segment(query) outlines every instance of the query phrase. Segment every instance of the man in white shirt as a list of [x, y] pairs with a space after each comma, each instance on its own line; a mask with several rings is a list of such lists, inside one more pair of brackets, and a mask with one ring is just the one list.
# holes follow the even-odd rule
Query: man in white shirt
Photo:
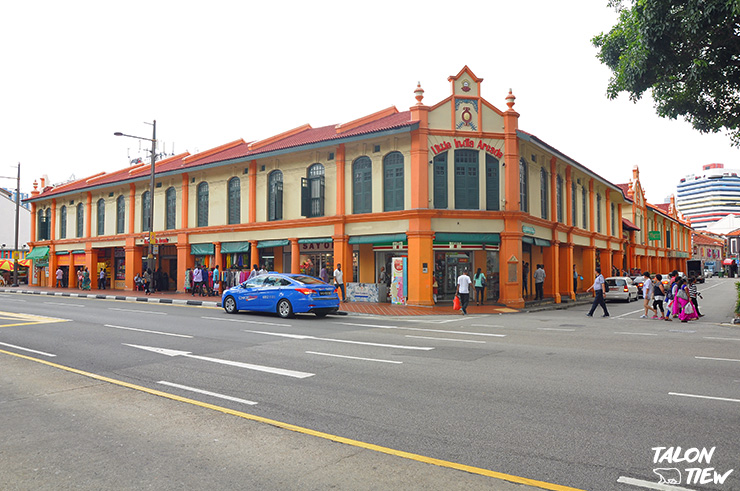
[[334, 281], [336, 286], [341, 289], [342, 297], [342, 302], [346, 302], [345, 290], [345, 286], [343, 280], [343, 273], [341, 270], [341, 264], [338, 263], [336, 268], [333, 273]]
[[597, 275], [593, 285], [586, 290], [587, 292], [593, 289], [595, 294], [595, 297], [591, 308], [587, 316], [592, 317], [597, 305], [601, 306], [604, 313], [601, 317], [609, 317], [609, 313], [606, 306], [604, 296], [604, 288], [605, 280], [601, 272], [601, 270], [598, 266], [595, 271]]
[[467, 308], [469, 301], [470, 286], [472, 282], [466, 271], [465, 269], [457, 279], [456, 295], [460, 298], [462, 315], [467, 315]]
[[546, 275], [543, 264], [537, 264], [537, 268], [533, 275], [535, 286], [535, 290], [536, 294], [535, 296], [535, 300], [543, 300], [544, 292], [543, 288]]

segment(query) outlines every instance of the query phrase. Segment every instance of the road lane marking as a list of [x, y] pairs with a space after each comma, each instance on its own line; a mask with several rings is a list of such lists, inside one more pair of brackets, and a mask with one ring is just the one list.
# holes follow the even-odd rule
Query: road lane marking
[[182, 385], [165, 381], [159, 381], [158, 384], [166, 385], [172, 387], [178, 388], [184, 390], [194, 392], [240, 403], [250, 405], [255, 405], [259, 403], [251, 401], [217, 393]]
[[79, 307], [83, 308], [86, 306], [82, 304], [78, 304], [59, 302], [44, 302], [44, 304], [62, 306], [68, 306]]
[[735, 359], [719, 358], [707, 357], [695, 356], [696, 359], [708, 360], [719, 361], [739, 362], [740, 362], [740, 359]]
[[432, 347], [422, 347], [402, 345], [397, 345], [365, 342], [327, 338], [321, 338], [312, 336], [292, 334], [274, 333], [258, 331], [244, 330], [244, 332], [275, 336], [301, 340], [313, 340], [333, 342], [371, 346], [392, 348], [397, 349], [420, 350], [424, 350], [426, 351], [435, 349]]
[[467, 342], [465, 343], [481, 343], [485, 345], [486, 341], [470, 340], [447, 338], [430, 337], [426, 336], [405, 335], [405, 337], [410, 338], [422, 339], [442, 341]]
[[202, 317], [203, 319], [212, 320], [223, 321], [236, 322], [252, 324], [266, 325], [284, 327], [292, 327], [292, 325], [288, 324], [270, 323], [268, 322], [254, 321], [239, 319], [220, 318], [208, 317]]
[[615, 332], [615, 334], [633, 335], [650, 336], [658, 336], [658, 334], [652, 333], [647, 333], [629, 332]]
[[435, 458], [382, 446], [327, 433], [255, 415], [157, 390], [73, 368], [48, 361], [16, 353], [0, 350], [0, 353], [45, 365], [89, 378], [153, 395], [215, 411], [299, 433], [363, 449], [394, 456], [410, 460], [478, 475], [553, 491], [583, 491], [583, 490], [566, 486], [490, 470]]
[[461, 331], [444, 330], [421, 328], [417, 328], [397, 326], [369, 325], [370, 324], [350, 323], [338, 322], [335, 324], [339, 324], [352, 326], [373, 327], [377, 328], [392, 329], [407, 330], [427, 332], [453, 334], [461, 334], [494, 337], [506, 337], [506, 335], [500, 334], [485, 333]]
[[614, 319], [623, 317], [637, 313], [644, 312], [644, 309], [640, 309], [640, 310], [630, 312], [616, 316], [612, 317]]
[[621, 476], [620, 476], [617, 481], [619, 483], [650, 489], [661, 491], [693, 491], [689, 489], [673, 485], [661, 484], [660, 483], [642, 480]]
[[731, 338], [713, 337], [704, 337], [704, 339], [715, 340], [721, 340], [736, 341], [740, 341], [740, 338]]
[[133, 331], [149, 333], [170, 336], [188, 338], [193, 338], [193, 336], [156, 331], [136, 328], [113, 325], [107, 324], [103, 327], [117, 328], [115, 329], [129, 330]]
[[15, 345], [0, 342], [0, 346], [1, 345], [33, 353], [39, 354], [45, 356], [52, 357], [56, 357], [56, 355], [52, 354], [23, 347]]
[[574, 329], [556, 328], [536, 328], [539, 330], [557, 331], [572, 332], [576, 330]]
[[319, 355], [324, 356], [344, 358], [357, 360], [378, 362], [396, 364], [401, 364], [404, 362], [400, 361], [386, 360], [369, 358], [349, 356], [347, 355], [342, 355], [326, 353], [310, 351], [305, 351], [305, 353]]
[[71, 319], [66, 319], [29, 314], [5, 312], [0, 312], [0, 316], [1, 316], [7, 319], [14, 319], [21, 322], [10, 324], [0, 324], [0, 328], [7, 327], [42, 324], [52, 323], [67, 322], [71, 321]]
[[172, 357], [179, 356], [217, 363], [242, 368], [263, 372], [287, 376], [295, 378], [307, 378], [316, 374], [279, 368], [246, 363], [203, 356], [194, 355], [189, 352], [153, 347], [122, 343], [124, 345], [153, 352]]
[[159, 315], [167, 315], [167, 313], [163, 312], [152, 311], [140, 310], [129, 309], [113, 308], [107, 308], [110, 310], [126, 312], [130, 312], [141, 313]]
[[669, 392], [669, 395], [680, 396], [685, 397], [705, 399], [732, 402], [740, 403], [740, 399], [725, 398], [719, 397], [690, 394], [680, 393]]

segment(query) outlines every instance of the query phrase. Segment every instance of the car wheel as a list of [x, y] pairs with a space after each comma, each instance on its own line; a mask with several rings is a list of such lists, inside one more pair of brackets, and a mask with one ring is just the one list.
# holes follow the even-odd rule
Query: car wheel
[[230, 314], [234, 314], [238, 312], [235, 299], [233, 297], [229, 296], [224, 300], [223, 305], [225, 311]]
[[293, 311], [292, 306], [288, 300], [283, 299], [278, 302], [277, 307], [277, 311], [278, 315], [282, 318], [289, 318], [293, 316]]

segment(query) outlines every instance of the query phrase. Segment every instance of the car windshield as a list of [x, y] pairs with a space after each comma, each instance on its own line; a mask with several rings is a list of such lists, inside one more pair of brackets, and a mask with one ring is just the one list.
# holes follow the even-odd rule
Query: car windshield
[[298, 282], [305, 284], [324, 284], [324, 282], [319, 279], [310, 276], [304, 275], [296, 275], [298, 276], [293, 276], [292, 279]]

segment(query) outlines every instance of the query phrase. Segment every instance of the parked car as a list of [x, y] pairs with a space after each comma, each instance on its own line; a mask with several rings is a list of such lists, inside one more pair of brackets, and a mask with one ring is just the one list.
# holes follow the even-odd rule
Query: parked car
[[713, 275], [713, 271], [710, 269], [705, 269], [704, 272], [704, 277], [707, 278], [711, 278]]
[[318, 317], [323, 317], [330, 313], [338, 311], [340, 300], [335, 287], [313, 277], [299, 274], [271, 273], [266, 275], [256, 276], [234, 287], [227, 289], [222, 296], [222, 306], [227, 313], [233, 314], [241, 310], [277, 313], [282, 318], [292, 317], [296, 313], [313, 313]]
[[621, 277], [609, 277], [604, 280], [608, 286], [609, 290], [605, 295], [605, 300], [609, 301], [616, 300], [620, 300], [628, 302], [638, 299], [639, 295], [638, 287], [632, 280], [630, 277], [623, 276]]

